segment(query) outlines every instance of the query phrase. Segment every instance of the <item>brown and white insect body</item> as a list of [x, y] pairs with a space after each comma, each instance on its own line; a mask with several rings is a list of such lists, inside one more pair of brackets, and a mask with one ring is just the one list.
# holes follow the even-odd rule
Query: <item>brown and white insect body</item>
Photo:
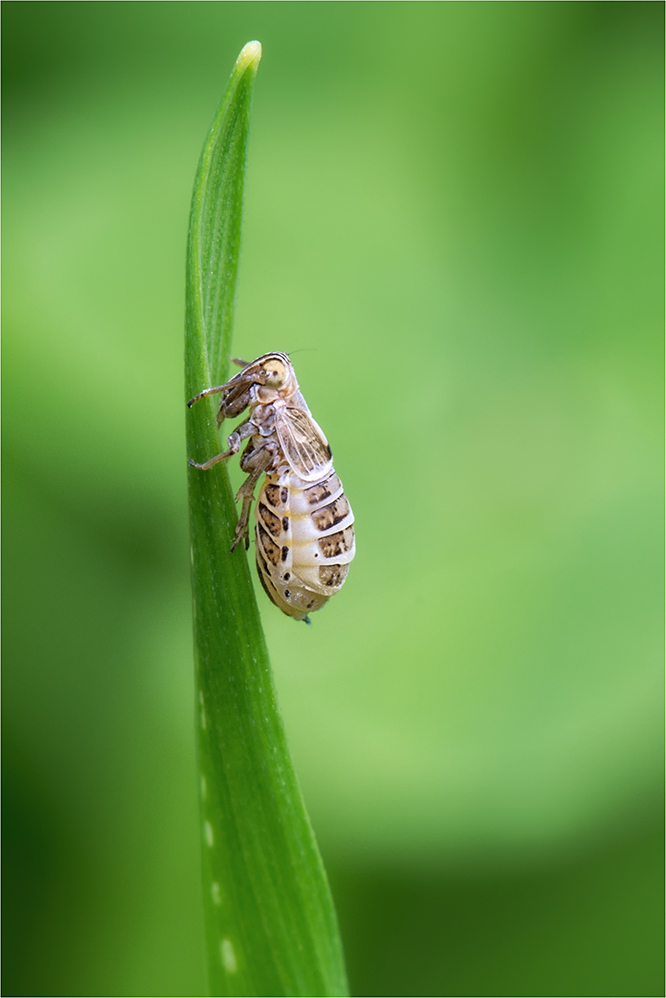
[[191, 466], [205, 470], [239, 452], [242, 440], [250, 438], [239, 464], [249, 475], [236, 496], [242, 507], [231, 550], [244, 538], [246, 549], [249, 545], [249, 513], [257, 482], [265, 471], [266, 475], [256, 508], [256, 552], [258, 575], [270, 600], [286, 614], [309, 623], [307, 613], [321, 608], [342, 586], [355, 553], [354, 516], [333, 466], [330, 448], [322, 431], [313, 418], [299, 388], [293, 366], [285, 353], [265, 354], [249, 364], [236, 360], [244, 368], [226, 384], [207, 389], [189, 401], [188, 405], [213, 394], [222, 393], [217, 419], [219, 426], [224, 419], [238, 416], [248, 407], [251, 415], [228, 436], [228, 450], [199, 465], [190, 460]]

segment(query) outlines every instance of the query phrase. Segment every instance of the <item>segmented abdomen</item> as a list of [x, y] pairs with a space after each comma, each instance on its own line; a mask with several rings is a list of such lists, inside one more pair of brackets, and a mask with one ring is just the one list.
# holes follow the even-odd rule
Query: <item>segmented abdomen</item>
[[267, 475], [261, 490], [256, 509], [256, 547], [258, 572], [267, 595], [284, 613], [297, 619], [304, 619], [308, 612], [318, 609], [341, 588], [347, 576], [349, 565], [355, 555], [354, 517], [338, 476], [333, 471], [318, 483], [305, 482], [291, 470], [280, 475]]

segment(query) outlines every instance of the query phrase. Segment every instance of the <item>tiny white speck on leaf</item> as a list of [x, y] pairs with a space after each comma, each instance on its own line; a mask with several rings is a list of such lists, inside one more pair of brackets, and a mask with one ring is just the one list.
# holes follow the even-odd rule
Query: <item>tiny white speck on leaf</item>
[[209, 847], [213, 847], [214, 839], [213, 830], [210, 822], [206, 821], [204, 823], [204, 833], [207, 844]]
[[235, 973], [237, 969], [237, 962], [233, 946], [230, 940], [225, 938], [221, 942], [221, 957], [224, 968], [230, 973]]
[[220, 885], [216, 882], [211, 882], [211, 893], [213, 902], [216, 906], [221, 904], [221, 898]]
[[200, 791], [202, 800], [206, 800], [207, 796], [207, 785], [205, 776], [201, 773], [200, 780]]

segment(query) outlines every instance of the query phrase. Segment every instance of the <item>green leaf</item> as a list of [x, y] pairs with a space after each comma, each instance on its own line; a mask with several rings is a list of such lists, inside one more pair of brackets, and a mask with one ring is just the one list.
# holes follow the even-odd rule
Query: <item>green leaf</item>
[[[199, 761], [200, 768], [204, 898], [211, 995], [344, 995], [348, 993], [336, 917], [326, 877], [289, 756], [246, 557], [242, 546], [229, 553], [237, 516], [226, 468], [222, 462], [206, 472], [188, 468]], [[240, 242], [243, 189], [252, 93], [262, 47], [256, 41], [248, 43], [240, 54], [206, 140], [196, 178], [191, 211], [187, 263], [186, 396], [227, 379]], [[221, 451], [216, 432], [214, 399], [203, 399], [188, 411], [187, 428], [188, 457], [201, 462]]]

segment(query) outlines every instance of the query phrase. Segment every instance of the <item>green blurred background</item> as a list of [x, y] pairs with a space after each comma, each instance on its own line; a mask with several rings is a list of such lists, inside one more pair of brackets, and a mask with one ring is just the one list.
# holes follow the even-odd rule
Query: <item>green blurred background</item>
[[661, 995], [661, 196], [663, 3], [613, 2], [4, 2], [5, 845], [5, 995], [203, 995], [182, 386], [184, 252], [190, 193], [202, 141], [234, 59], [249, 38], [264, 45], [254, 107], [234, 352], [250, 358], [271, 349], [293, 351], [303, 392], [330, 440], [357, 519], [358, 555], [343, 592], [304, 629], [259, 598], [292, 752], [336, 896], [354, 995]]

